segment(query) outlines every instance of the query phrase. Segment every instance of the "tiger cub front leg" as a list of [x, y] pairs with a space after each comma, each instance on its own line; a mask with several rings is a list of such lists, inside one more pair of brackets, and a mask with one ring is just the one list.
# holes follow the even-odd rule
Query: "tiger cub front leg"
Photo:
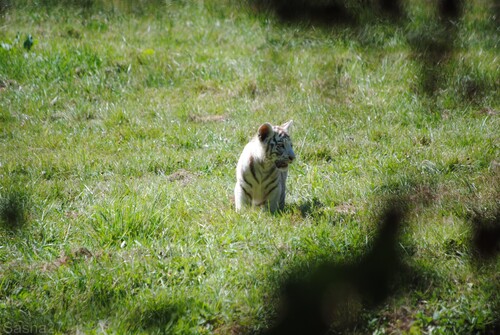
[[[278, 211], [282, 211], [284, 208], [284, 195], [282, 198], [282, 194], [281, 185], [277, 185], [279, 186], [270, 194], [269, 195], [269, 199], [265, 205], [268, 210], [272, 213], [274, 213]], [[283, 199], [283, 202], [280, 200]]]

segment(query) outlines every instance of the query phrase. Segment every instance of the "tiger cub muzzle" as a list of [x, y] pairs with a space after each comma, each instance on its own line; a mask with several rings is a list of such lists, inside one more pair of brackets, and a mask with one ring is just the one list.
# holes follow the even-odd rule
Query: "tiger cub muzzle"
[[282, 159], [278, 160], [275, 162], [275, 166], [279, 169], [283, 170], [288, 168], [288, 165], [292, 163], [294, 161], [295, 157], [296, 156], [291, 156], [287, 158], [289, 159]]

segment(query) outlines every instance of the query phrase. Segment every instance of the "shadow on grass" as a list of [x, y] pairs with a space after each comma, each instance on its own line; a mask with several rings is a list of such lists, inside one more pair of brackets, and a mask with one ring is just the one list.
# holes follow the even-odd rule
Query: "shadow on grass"
[[394, 201], [383, 213], [379, 230], [371, 248], [359, 261], [350, 263], [330, 262], [325, 262], [312, 271], [306, 273], [302, 270], [295, 271], [285, 282], [282, 286], [281, 297], [281, 305], [278, 312], [278, 321], [268, 330], [263, 333], [267, 335], [290, 334], [324, 334], [329, 330], [340, 330], [349, 328], [356, 323], [363, 308], [376, 306], [383, 302], [395, 289], [395, 280], [406, 271], [397, 252], [397, 243], [399, 232], [407, 210], [405, 202], [399, 201]]
[[21, 230], [25, 226], [28, 216], [29, 200], [27, 195], [19, 191], [10, 191], [5, 194], [0, 194], [0, 225], [4, 228], [11, 232], [15, 232]]
[[[473, 254], [473, 260], [478, 271], [489, 265], [493, 265], [500, 255], [500, 207], [491, 212], [485, 211], [476, 211], [469, 220], [472, 226], [472, 232], [471, 247]], [[491, 301], [497, 313], [496, 319], [492, 324], [488, 325], [486, 330], [482, 333], [487, 334], [500, 334], [500, 302], [500, 286], [499, 275], [493, 272], [491, 279], [492, 286], [491, 290], [494, 292], [491, 296]]]
[[[366, 327], [366, 320], [362, 320], [363, 312], [372, 311], [388, 300], [416, 289], [426, 291], [431, 286], [438, 285], [443, 280], [432, 268], [410, 266], [406, 264], [399, 245], [400, 233], [410, 210], [421, 210], [422, 206], [431, 206], [424, 194], [420, 195], [411, 194], [397, 196], [387, 201], [386, 208], [381, 215], [379, 229], [370, 249], [356, 261], [351, 262], [333, 261], [322, 261], [315, 269], [305, 268], [299, 264], [282, 283], [279, 291], [280, 301], [277, 313], [278, 317], [270, 328], [261, 333], [265, 335], [316, 334], [334, 334], [348, 332]], [[497, 258], [500, 252], [500, 208], [492, 214], [480, 213], [469, 220], [472, 224], [473, 232], [471, 243], [475, 260], [483, 264]], [[494, 322], [477, 331], [486, 334], [496, 334], [500, 325], [500, 316]], [[500, 299], [498, 295], [492, 294], [493, 306], [500, 306]], [[497, 283], [492, 289], [500, 288]], [[402, 192], [392, 192], [398, 195]]]
[[463, 5], [461, 0], [442, 0], [437, 3], [437, 20], [429, 22], [428, 25], [420, 27], [420, 29], [409, 34], [407, 38], [410, 47], [413, 53], [413, 57], [418, 63], [420, 67], [420, 90], [425, 94], [433, 97], [439, 89], [445, 85], [446, 67], [454, 57], [458, 36], [458, 27], [457, 23], [463, 15]]
[[285, 210], [285, 212], [299, 212], [302, 218], [307, 218], [305, 217], [313, 216], [317, 213], [323, 208], [326, 206], [317, 198], [312, 198], [312, 199], [304, 201], [300, 203], [288, 205], [286, 205]]
[[471, 243], [472, 248], [476, 261], [480, 263], [489, 262], [495, 259], [500, 253], [500, 207], [493, 213], [481, 212], [483, 213], [476, 212], [474, 216], [471, 218], [473, 233], [473, 237]]
[[[401, 2], [397, 0], [392, 1], [382, 0], [364, 2], [348, 0], [311, 1], [303, 0], [248, 0], [254, 7], [261, 11], [268, 11], [275, 14], [280, 21], [291, 24], [305, 24], [326, 27], [341, 26], [356, 27], [368, 20], [386, 17], [397, 20], [404, 17], [404, 12], [402, 9]], [[370, 13], [370, 15], [365, 14]]]
[[[456, 68], [455, 63], [459, 61], [456, 56], [456, 52], [459, 47], [459, 23], [464, 15], [466, 8], [464, 0], [441, 0], [429, 4], [435, 13], [428, 20], [424, 19], [417, 27], [409, 28], [416, 19], [410, 18], [402, 1], [375, 0], [371, 1], [339, 0], [315, 0], [311, 1], [303, 0], [248, 0], [252, 7], [257, 10], [276, 17], [281, 23], [303, 27], [309, 26], [330, 29], [341, 28], [358, 34], [351, 34], [349, 38], [358, 39], [361, 44], [368, 47], [372, 46], [373, 42], [366, 41], [366, 28], [382, 23], [396, 29], [403, 28], [406, 33], [406, 39], [419, 72], [415, 87], [416, 93], [433, 99], [442, 90], [451, 86], [461, 100], [468, 103], [479, 103], [490, 93], [495, 91], [496, 84], [495, 79], [468, 70], [467, 66]], [[498, 21], [498, 5], [493, 1], [490, 5], [493, 17]], [[496, 30], [495, 23], [488, 23], [488, 28], [495, 34]], [[449, 81], [449, 77], [455, 77], [453, 83]]]
[[136, 332], [141, 331], [161, 331], [168, 334], [168, 329], [172, 327], [176, 323], [179, 318], [179, 316], [185, 312], [183, 307], [175, 304], [170, 303], [169, 299], [156, 299], [145, 301], [139, 304], [131, 314], [127, 321], [129, 325], [128, 330]]

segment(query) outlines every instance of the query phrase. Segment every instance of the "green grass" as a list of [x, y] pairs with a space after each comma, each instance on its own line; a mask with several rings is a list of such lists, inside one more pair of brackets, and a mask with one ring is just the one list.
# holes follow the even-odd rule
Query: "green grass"
[[[0, 18], [0, 166], [0, 328], [1, 332], [100, 333], [235, 334], [261, 330], [273, 323], [278, 283], [297, 266], [311, 268], [320, 260], [352, 261], [366, 250], [376, 230], [376, 219], [385, 198], [400, 190], [428, 200], [426, 205], [416, 204], [399, 244], [406, 263], [422, 274], [424, 284], [408, 287], [377, 309], [365, 310], [354, 333], [478, 333], [490, 331], [500, 321], [498, 287], [499, 260], [476, 264], [471, 244], [470, 216], [475, 212], [492, 213], [498, 206], [500, 149], [498, 31], [493, 20], [493, 3], [478, 0], [468, 4], [455, 28], [454, 52], [436, 66], [418, 43], [434, 36], [431, 29], [436, 21], [428, 2], [412, 2], [404, 8], [409, 18], [397, 24], [381, 19], [354, 26], [315, 27], [305, 24], [287, 24], [237, 1], [157, 1], [141, 7], [122, 2], [87, 1], [84, 7], [67, 0], [65, 7], [49, 4], [36, 6], [31, 1], [10, 3]], [[297, 157], [289, 172], [287, 210], [278, 216], [251, 210], [236, 214], [231, 200], [236, 161], [245, 144], [263, 122], [279, 123], [290, 119], [295, 120], [292, 136]], [[426, 92], [426, 75], [434, 75], [436, 90]], [[29, 33], [35, 43], [28, 52], [22, 45]]]

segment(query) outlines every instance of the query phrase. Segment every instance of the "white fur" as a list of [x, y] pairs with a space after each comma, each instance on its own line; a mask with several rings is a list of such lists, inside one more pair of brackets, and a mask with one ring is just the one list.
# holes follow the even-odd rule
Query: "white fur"
[[[266, 156], [265, 148], [267, 144], [260, 139], [258, 134], [246, 145], [238, 161], [236, 172], [237, 181], [234, 189], [236, 210], [240, 211], [243, 206], [261, 206], [266, 208], [273, 212], [283, 209], [285, 201], [286, 184], [287, 174], [287, 168], [277, 168], [274, 160]], [[275, 135], [277, 131], [285, 131], [287, 134], [292, 121], [290, 121], [280, 127], [273, 127], [273, 129], [266, 133], [269, 138]], [[289, 140], [285, 143], [286, 151], [284, 157], [291, 162], [295, 157]], [[263, 124], [259, 130], [260, 135], [261, 128], [269, 124]], [[242, 186], [244, 184], [245, 191]]]

